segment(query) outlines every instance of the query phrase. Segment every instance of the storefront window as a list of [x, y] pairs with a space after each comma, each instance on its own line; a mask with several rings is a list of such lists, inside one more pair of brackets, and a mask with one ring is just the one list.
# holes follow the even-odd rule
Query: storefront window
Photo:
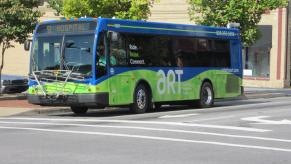
[[260, 77], [267, 77], [267, 79], [270, 75], [270, 52], [269, 48], [265, 47], [249, 47], [244, 50], [244, 74], [245, 76]]
[[243, 60], [244, 72], [244, 76], [249, 77], [260, 77], [269, 78], [270, 76], [270, 53], [272, 46], [272, 26], [268, 25], [259, 25], [258, 28], [260, 32], [261, 36], [259, 40], [258, 39], [256, 43], [249, 47], [244, 48], [243, 51]]

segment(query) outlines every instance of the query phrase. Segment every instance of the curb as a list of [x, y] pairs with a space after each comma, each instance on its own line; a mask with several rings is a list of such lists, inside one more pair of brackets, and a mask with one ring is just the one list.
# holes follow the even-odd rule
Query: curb
[[68, 107], [45, 107], [41, 108], [33, 108], [30, 110], [25, 112], [19, 113], [13, 116], [21, 115], [25, 115], [40, 114], [46, 114], [44, 115], [53, 114], [58, 114], [62, 113], [71, 112], [71, 109]]
[[253, 94], [248, 94], [243, 96], [247, 99], [253, 99], [266, 98], [270, 98], [285, 97], [291, 97], [291, 94], [283, 93], [251, 93]]
[[0, 108], [0, 118], [3, 117], [20, 116], [32, 116], [43, 115], [60, 114], [64, 113], [64, 114], [69, 112], [73, 114], [70, 108], [66, 107], [45, 107], [47, 108], [43, 107], [45, 108], [17, 108], [22, 110], [16, 111], [10, 111], [10, 109], [4, 109], [4, 114]]
[[33, 110], [35, 112], [38, 114], [48, 114], [61, 113], [68, 112], [72, 112], [70, 108], [71, 107], [52, 107], [50, 108], [41, 108]]
[[11, 100], [26, 100], [27, 98], [28, 97], [24, 94], [19, 94], [21, 95], [1, 95], [0, 97], [0, 101]]

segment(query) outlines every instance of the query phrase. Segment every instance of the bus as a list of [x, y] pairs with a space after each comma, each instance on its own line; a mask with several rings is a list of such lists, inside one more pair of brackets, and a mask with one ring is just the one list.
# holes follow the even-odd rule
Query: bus
[[76, 19], [69, 19], [40, 22], [34, 31], [30, 55], [29, 87], [27, 96], [29, 103], [47, 106], [69, 106], [75, 114], [85, 114], [89, 108], [120, 107], [120, 106], [129, 107], [133, 113], [142, 113], [155, 108], [159, 108], [165, 104], [196, 104], [204, 109], [213, 106], [215, 99], [230, 98], [242, 95], [242, 62], [240, 34], [239, 30], [234, 28], [214, 27], [153, 22], [114, 19], [106, 18], [80, 18]]

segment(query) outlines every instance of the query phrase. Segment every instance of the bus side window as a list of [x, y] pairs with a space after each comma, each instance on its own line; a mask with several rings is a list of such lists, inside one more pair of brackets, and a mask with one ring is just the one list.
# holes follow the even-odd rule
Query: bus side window
[[98, 39], [97, 45], [96, 60], [96, 77], [98, 78], [103, 76], [106, 75], [106, 61], [105, 46], [104, 42], [105, 38], [104, 33], [100, 33]]
[[196, 48], [195, 46], [196, 40], [195, 38], [179, 37], [172, 37], [172, 49], [175, 60], [175, 66], [178, 67], [191, 67], [196, 66], [197, 61], [196, 56], [197, 58]]
[[179, 52], [175, 55], [176, 61], [176, 66], [181, 68], [184, 67], [184, 63], [183, 56], [181, 52]]
[[[110, 65], [113, 66], [126, 66], [127, 64], [127, 60], [125, 46], [125, 40], [123, 35], [119, 33], [112, 32], [112, 33], [109, 40], [110, 40], [109, 46], [109, 50], [110, 58], [109, 56]], [[116, 36], [113, 36], [114, 35]]]
[[129, 54], [129, 62], [130, 66], [137, 67], [171, 67], [172, 65], [172, 61], [170, 55], [171, 55], [170, 42], [170, 38], [166, 36], [155, 35], [139, 34], [128, 34], [127, 37], [127, 46]]

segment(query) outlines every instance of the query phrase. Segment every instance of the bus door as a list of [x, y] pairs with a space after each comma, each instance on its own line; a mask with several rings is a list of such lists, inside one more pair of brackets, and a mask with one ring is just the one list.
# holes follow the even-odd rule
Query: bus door
[[132, 83], [130, 79], [131, 79], [131, 76], [127, 73], [115, 74], [116, 72], [119, 68], [117, 67], [110, 67], [110, 71], [111, 77], [109, 81], [110, 95], [110, 105], [123, 105], [131, 103], [133, 95], [132, 94], [131, 83]]
[[127, 57], [126, 53], [125, 40], [123, 36], [118, 33], [114, 32], [109, 32], [108, 34], [109, 42], [108, 49], [109, 47], [108, 54], [108, 64], [109, 62], [108, 73], [110, 78], [109, 82], [110, 98], [110, 105], [120, 105], [127, 104], [131, 103], [132, 99], [132, 84], [131, 75], [130, 71], [127, 71]]

